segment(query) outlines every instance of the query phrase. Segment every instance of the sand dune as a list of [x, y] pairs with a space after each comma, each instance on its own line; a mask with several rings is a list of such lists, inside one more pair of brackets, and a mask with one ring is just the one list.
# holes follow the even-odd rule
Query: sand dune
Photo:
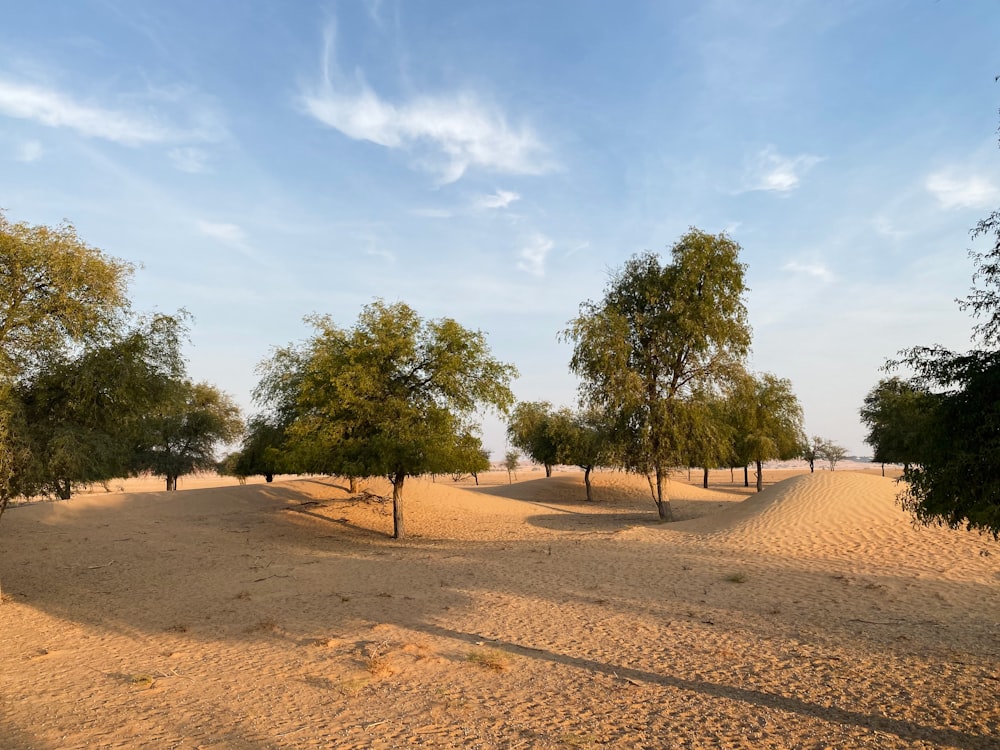
[[544, 478], [527, 472], [510, 485], [505, 474], [483, 476], [480, 488], [446, 479], [406, 481], [407, 540], [392, 541], [388, 482], [370, 481], [368, 497], [352, 497], [339, 479], [312, 479], [181, 491], [102, 494], [12, 509], [0, 525], [0, 571], [5, 597], [0, 619], [0, 748], [305, 748], [474, 747], [993, 748], [1000, 723], [1000, 544], [976, 534], [914, 526], [894, 502], [895, 484], [880, 477], [841, 471], [795, 476], [754, 495], [732, 484], [707, 490], [676, 480], [669, 485], [679, 523], [659, 524], [644, 480], [615, 472], [595, 476], [596, 503], [585, 503], [579, 472]]

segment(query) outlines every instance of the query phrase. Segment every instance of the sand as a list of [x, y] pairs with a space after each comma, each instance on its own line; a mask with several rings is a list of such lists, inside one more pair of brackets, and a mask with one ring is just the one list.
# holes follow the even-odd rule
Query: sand
[[[609, 471], [595, 477], [596, 503], [585, 503], [580, 473], [522, 473], [513, 485], [500, 472], [484, 477], [484, 485], [408, 479], [405, 490], [408, 539], [393, 541], [389, 504], [349, 496], [344, 481], [316, 478], [211, 488], [190, 479], [181, 492], [110, 492], [10, 509], [0, 523], [0, 748], [439, 748], [1000, 748], [1000, 544], [975, 533], [914, 526], [893, 500], [897, 485], [879, 475], [837, 470], [812, 474], [769, 472], [770, 486], [758, 496], [728, 482], [729, 472], [713, 475], [713, 490], [672, 481], [678, 523], [659, 524], [644, 481]], [[369, 490], [388, 494], [387, 483], [372, 482]]]

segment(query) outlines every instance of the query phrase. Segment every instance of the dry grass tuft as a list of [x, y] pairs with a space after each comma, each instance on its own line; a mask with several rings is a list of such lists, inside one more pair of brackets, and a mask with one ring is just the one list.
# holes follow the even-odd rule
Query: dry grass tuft
[[496, 672], [502, 672], [508, 667], [508, 658], [506, 655], [493, 650], [471, 652], [467, 657], [469, 661]]
[[383, 641], [375, 644], [368, 644], [363, 650], [362, 655], [367, 671], [374, 676], [379, 676], [393, 673], [388, 658], [388, 652], [391, 644], [387, 641]]

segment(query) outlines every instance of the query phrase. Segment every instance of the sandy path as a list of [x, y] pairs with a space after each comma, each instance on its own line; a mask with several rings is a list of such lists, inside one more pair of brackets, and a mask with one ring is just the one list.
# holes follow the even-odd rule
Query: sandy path
[[679, 524], [658, 524], [644, 482], [615, 473], [597, 478], [599, 503], [582, 503], [582, 477], [573, 474], [472, 488], [447, 481], [407, 481], [407, 541], [390, 540], [391, 517], [385, 504], [352, 500], [337, 480], [96, 496], [14, 509], [0, 523], [0, 573], [8, 600], [0, 609], [0, 748], [121, 748], [660, 747], [807, 748], [998, 747], [1000, 718], [1000, 544], [975, 534], [913, 527], [893, 503], [894, 484], [879, 477], [839, 471], [789, 479], [748, 500], [734, 488], [707, 490], [673, 482]]

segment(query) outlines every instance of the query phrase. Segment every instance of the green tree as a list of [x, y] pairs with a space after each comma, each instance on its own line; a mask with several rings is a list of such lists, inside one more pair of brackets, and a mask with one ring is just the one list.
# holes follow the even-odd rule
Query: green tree
[[520, 453], [514, 449], [506, 451], [505, 455], [504, 466], [508, 474], [509, 484], [512, 484], [513, 478], [516, 478], [516, 472], [520, 465]]
[[575, 413], [563, 408], [555, 415], [554, 428], [559, 446], [558, 463], [577, 466], [583, 470], [587, 501], [593, 501], [591, 474], [595, 468], [613, 465], [618, 459], [617, 448], [612, 427], [604, 415], [594, 410], [587, 410]]
[[79, 239], [73, 226], [67, 223], [54, 228], [10, 222], [0, 211], [0, 377], [16, 380], [44, 360], [84, 342], [105, 340], [115, 331], [128, 310], [127, 283], [133, 272], [132, 264], [110, 257]]
[[973, 338], [980, 348], [964, 353], [956, 353], [941, 347], [918, 346], [902, 352], [899, 359], [888, 363], [887, 368], [904, 367], [914, 373], [909, 382], [916, 390], [927, 392], [929, 405], [923, 445], [918, 462], [904, 468], [901, 502], [921, 522], [976, 529], [1000, 538], [1000, 483], [995, 472], [996, 458], [1000, 453], [1000, 209], [979, 222], [971, 231], [972, 238], [986, 240], [990, 246], [986, 251], [969, 253], [974, 263], [973, 286], [968, 297], [959, 302], [961, 309], [970, 311], [974, 319]]
[[243, 427], [239, 409], [229, 396], [208, 383], [194, 383], [188, 380], [171, 380], [168, 394], [143, 418], [138, 439], [138, 448], [132, 458], [132, 471], [137, 472], [148, 472], [165, 477], [167, 491], [176, 490], [179, 477], [195, 472], [215, 469], [217, 465], [216, 450], [220, 443], [229, 443], [239, 438]]
[[803, 426], [803, 413], [790, 381], [768, 373], [758, 375], [744, 374], [734, 381], [730, 395], [735, 416], [735, 428], [741, 445], [740, 452], [756, 465], [756, 488], [759, 493], [763, 488], [763, 462], [774, 459], [787, 460], [799, 456], [804, 439]]
[[535, 462], [544, 466], [546, 477], [551, 477], [552, 466], [559, 462], [559, 447], [553, 425], [554, 414], [552, 406], [549, 402], [522, 402], [517, 404], [508, 423], [507, 433], [510, 444], [521, 450]]
[[691, 423], [690, 398], [695, 391], [714, 388], [730, 379], [748, 352], [751, 336], [743, 297], [745, 265], [739, 262], [739, 245], [724, 234], [712, 235], [693, 228], [672, 246], [670, 262], [664, 265], [652, 252], [634, 256], [612, 278], [601, 302], [586, 301], [563, 335], [575, 344], [570, 369], [581, 378], [581, 396], [586, 405], [613, 415], [618, 435], [627, 437], [622, 462], [628, 469], [655, 476], [655, 499], [660, 519], [671, 520], [672, 512], [664, 484], [670, 469], [685, 463], [687, 428]]
[[821, 459], [820, 450], [823, 444], [823, 439], [818, 436], [813, 436], [808, 439], [803, 439], [799, 452], [799, 457], [807, 462], [810, 469], [810, 473], [814, 473], [816, 460]]
[[134, 270], [130, 264], [107, 256], [78, 239], [74, 228], [68, 224], [53, 228], [11, 222], [0, 211], [0, 515], [25, 483], [33, 462], [26, 431], [29, 427], [20, 398], [30, 379], [47, 363], [57, 362], [85, 345], [106, 343], [128, 313], [127, 282]]
[[505, 412], [514, 403], [509, 383], [516, 374], [515, 368], [492, 358], [483, 333], [466, 329], [450, 318], [424, 322], [413, 309], [403, 303], [376, 301], [363, 309], [353, 329], [342, 329], [325, 315], [309, 318], [317, 332], [302, 346], [282, 349], [261, 366], [262, 380], [254, 396], [273, 411], [289, 412], [287, 453], [296, 470], [354, 477], [386, 475], [393, 482], [394, 537], [404, 537], [403, 490], [405, 477], [431, 473], [448, 473], [457, 468], [453, 462], [465, 455], [463, 445], [472, 431], [468, 421], [484, 405]]
[[929, 424], [937, 399], [928, 391], [898, 377], [891, 377], [880, 381], [866, 396], [860, 412], [861, 420], [869, 430], [864, 441], [874, 449], [874, 462], [902, 464], [907, 469], [910, 464], [921, 463], [927, 456], [926, 443]]
[[720, 467], [733, 460], [735, 455], [735, 436], [729, 401], [714, 393], [703, 391], [692, 395], [686, 411], [690, 418], [686, 452], [688, 465], [703, 468], [703, 487], [708, 489], [710, 469]]
[[156, 314], [108, 343], [87, 347], [77, 355], [51, 359], [31, 377], [22, 380], [13, 388], [22, 413], [21, 441], [30, 458], [23, 464], [16, 480], [17, 495], [55, 495], [64, 499], [70, 498], [73, 482], [94, 483], [128, 475], [135, 448], [148, 412], [157, 408], [170, 392], [174, 381], [184, 372], [179, 344], [184, 330], [183, 318]]
[[286, 472], [288, 462], [283, 451], [287, 440], [286, 427], [269, 421], [266, 415], [255, 415], [248, 420], [243, 433], [243, 439], [240, 450], [231, 456], [231, 470], [237, 476], [247, 477], [260, 475], [265, 477], [266, 482], [271, 483], [276, 474]]

